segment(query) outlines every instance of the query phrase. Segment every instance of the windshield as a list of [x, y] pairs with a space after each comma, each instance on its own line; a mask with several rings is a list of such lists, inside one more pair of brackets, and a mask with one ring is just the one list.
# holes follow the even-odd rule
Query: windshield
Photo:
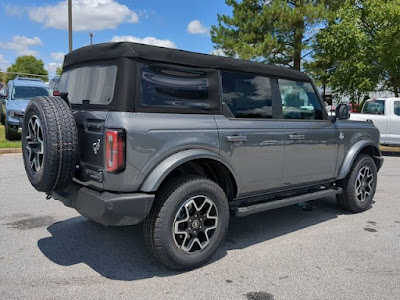
[[117, 73], [117, 66], [113, 65], [105, 66], [95, 65], [93, 66], [86, 66], [67, 71], [62, 74], [58, 87], [60, 92], [67, 92], [70, 103], [75, 104], [82, 104], [84, 100], [89, 104], [96, 104], [107, 105], [112, 101]]
[[21, 99], [31, 99], [38, 96], [50, 96], [51, 94], [51, 89], [43, 87], [25, 86], [15, 86], [12, 91], [11, 98], [12, 100]]
[[362, 113], [369, 114], [382, 114], [383, 116], [384, 112], [385, 100], [371, 100], [366, 102], [362, 110]]

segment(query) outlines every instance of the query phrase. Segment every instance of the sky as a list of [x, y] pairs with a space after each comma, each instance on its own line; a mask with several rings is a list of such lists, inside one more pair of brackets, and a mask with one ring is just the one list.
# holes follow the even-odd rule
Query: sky
[[[209, 32], [211, 25], [217, 25], [217, 14], [231, 14], [231, 9], [223, 0], [90, 0], [72, 0], [73, 20], [73, 50], [90, 44], [89, 32], [93, 32], [93, 43], [99, 43], [125, 40], [204, 53], [212, 53], [214, 49]], [[54, 74], [57, 67], [62, 65], [64, 56], [68, 51], [68, 37], [67, 0], [0, 0], [0, 69], [4, 70], [13, 63], [18, 56], [25, 55], [33, 55], [44, 62], [46, 68], [51, 78]]]

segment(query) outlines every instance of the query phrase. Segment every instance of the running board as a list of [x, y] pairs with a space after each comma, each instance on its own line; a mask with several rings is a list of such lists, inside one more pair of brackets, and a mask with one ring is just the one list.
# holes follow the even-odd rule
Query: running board
[[318, 199], [331, 196], [342, 193], [342, 188], [331, 188], [333, 189], [328, 189], [317, 191], [312, 193], [295, 196], [287, 198], [280, 200], [276, 200], [264, 203], [261, 203], [249, 206], [235, 208], [233, 213], [237, 216], [242, 217], [246, 216], [260, 212], [274, 209], [292, 205], [300, 203]]

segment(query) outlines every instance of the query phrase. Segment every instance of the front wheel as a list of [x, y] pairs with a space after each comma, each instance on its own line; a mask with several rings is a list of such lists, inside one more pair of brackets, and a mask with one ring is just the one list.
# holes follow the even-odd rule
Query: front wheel
[[144, 226], [145, 241], [149, 249], [157, 259], [171, 269], [182, 270], [192, 269], [202, 265], [215, 253], [226, 234], [229, 222], [229, 211], [228, 202], [225, 193], [219, 185], [209, 179], [200, 177], [191, 177], [187, 178], [180, 178], [170, 185], [165, 185], [157, 194], [156, 203], [146, 220]]
[[368, 155], [359, 155], [354, 162], [350, 171], [346, 178], [338, 182], [338, 186], [342, 187], [344, 193], [337, 195], [337, 200], [340, 207], [351, 212], [359, 213], [366, 210], [371, 206], [376, 189], [377, 181], [377, 168], [372, 157]]

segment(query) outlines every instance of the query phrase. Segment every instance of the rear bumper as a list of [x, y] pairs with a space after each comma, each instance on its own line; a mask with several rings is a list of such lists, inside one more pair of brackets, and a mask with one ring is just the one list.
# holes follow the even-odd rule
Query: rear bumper
[[121, 193], [99, 192], [89, 188], [80, 185], [76, 183], [72, 183], [67, 189], [51, 193], [53, 198], [62, 202], [69, 207], [75, 208], [81, 215], [104, 225], [111, 226], [116, 226], [133, 225], [138, 223], [145, 219], [151, 208], [155, 197], [153, 194], [137, 193]]

